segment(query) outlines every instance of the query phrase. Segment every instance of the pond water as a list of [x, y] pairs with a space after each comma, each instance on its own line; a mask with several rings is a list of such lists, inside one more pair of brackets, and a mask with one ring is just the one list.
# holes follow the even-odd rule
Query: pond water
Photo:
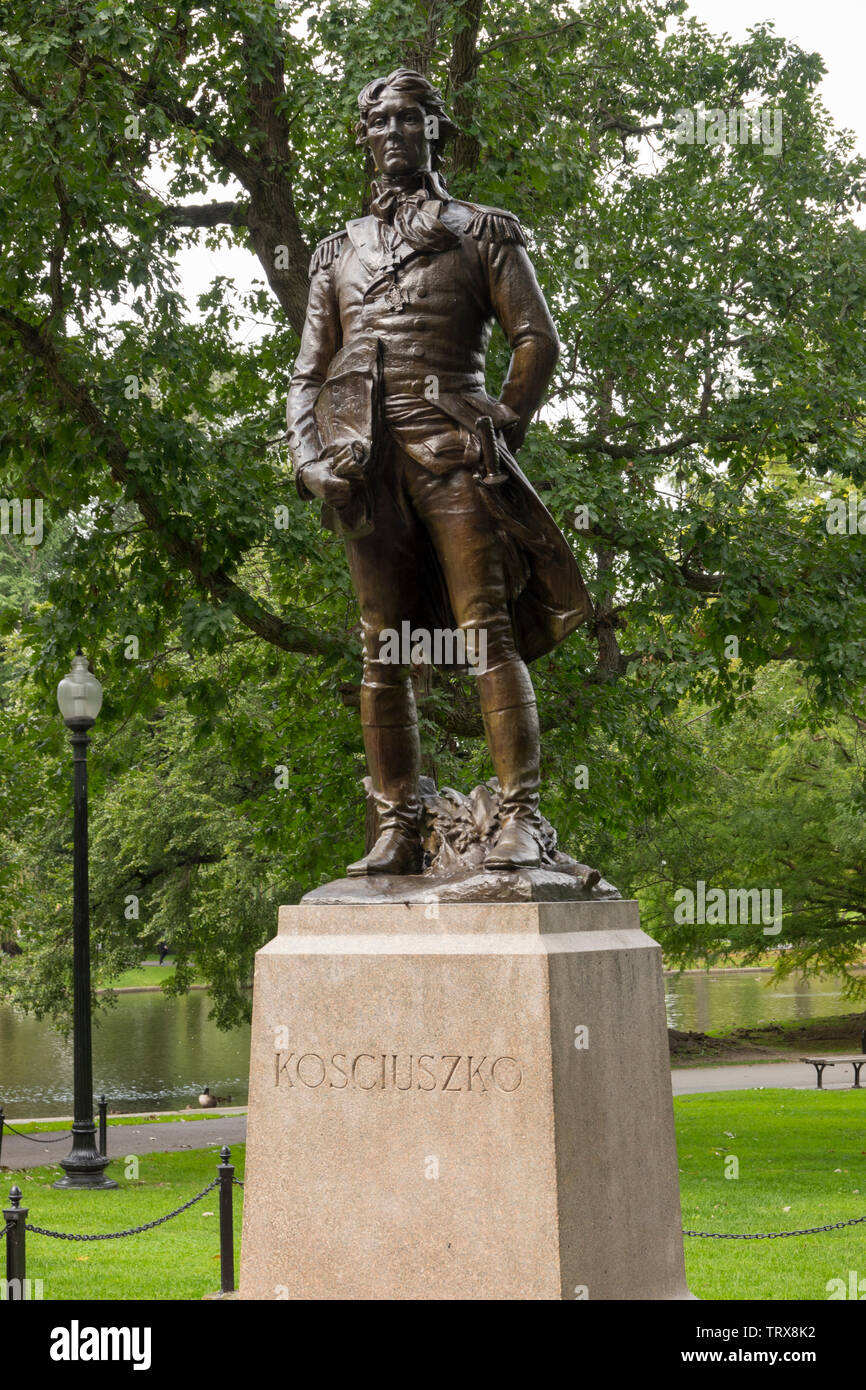
[[863, 1011], [866, 1002], [843, 997], [841, 978], [804, 979], [795, 976], [776, 986], [770, 986], [771, 975], [764, 973], [738, 973], [703, 972], [664, 978], [669, 1027], [685, 1031], [708, 1031], [724, 1028], [827, 1017]]
[[[94, 1092], [107, 1095], [110, 1112], [122, 1113], [197, 1108], [197, 1096], [206, 1084], [214, 1095], [231, 1098], [231, 1105], [247, 1103], [250, 1031], [248, 1026], [225, 1033], [207, 1018], [211, 1003], [205, 991], [194, 991], [181, 998], [167, 998], [158, 992], [118, 994], [116, 1005], [99, 1010], [94, 1019], [93, 1046]], [[47, 1025], [0, 1003], [0, 1100], [9, 1119], [72, 1114], [72, 1046]]]
[[[94, 1028], [94, 1089], [108, 1097], [110, 1110], [119, 1113], [197, 1108], [197, 1096], [204, 1086], [235, 1104], [247, 1103], [250, 1030], [246, 1026], [224, 1034], [207, 1017], [210, 1008], [208, 993], [199, 990], [181, 998], [166, 998], [159, 993], [119, 994], [116, 1005], [99, 1011]], [[841, 980], [831, 978], [807, 982], [797, 978], [770, 989], [767, 974], [700, 973], [665, 977], [668, 1024], [682, 1030], [702, 1030], [851, 1013], [864, 1006], [842, 997]], [[47, 1025], [0, 1004], [0, 1101], [9, 1117], [69, 1115], [72, 1109], [72, 1047]]]

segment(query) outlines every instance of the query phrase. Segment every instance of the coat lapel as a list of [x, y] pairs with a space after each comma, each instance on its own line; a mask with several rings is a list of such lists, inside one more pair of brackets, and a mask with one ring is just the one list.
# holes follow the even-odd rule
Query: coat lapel
[[346, 225], [347, 234], [360, 262], [371, 276], [379, 276], [382, 272], [383, 261], [385, 253], [385, 246], [375, 218], [369, 216], [349, 221]]
[[[372, 215], [351, 220], [345, 226], [350, 241], [360, 262], [370, 277], [365, 289], [365, 295], [378, 284], [391, 280], [391, 248], [386, 244], [381, 222]], [[435, 248], [415, 248], [398, 235], [393, 248], [397, 264], [401, 268], [415, 258], [423, 254], [438, 254], [442, 251], [452, 249], [459, 244], [460, 236], [442, 221], [437, 222], [439, 237], [445, 244]], [[436, 209], [440, 205], [431, 201], [424, 208]]]

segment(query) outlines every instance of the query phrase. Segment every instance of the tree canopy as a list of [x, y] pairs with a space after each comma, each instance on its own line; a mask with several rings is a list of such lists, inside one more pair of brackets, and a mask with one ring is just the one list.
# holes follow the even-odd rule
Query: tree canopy
[[[461, 130], [442, 169], [453, 196], [509, 208], [520, 217], [564, 347], [550, 399], [520, 459], [572, 542], [595, 601], [594, 621], [534, 669], [545, 728], [545, 809], [571, 850], [655, 905], [662, 939], [672, 920], [648, 846], [677, 809], [696, 845], [707, 750], [682, 733], [695, 712], [724, 740], [724, 719], [771, 718], [765, 737], [799, 740], [856, 719], [866, 674], [864, 552], [860, 531], [828, 532], [827, 501], [864, 487], [862, 388], [866, 373], [866, 236], [856, 221], [866, 170], [817, 97], [823, 62], [760, 24], [740, 43], [708, 33], [678, 0], [589, 1], [579, 6], [536, 0], [329, 0], [318, 5], [260, 0], [130, 5], [119, 0], [4, 0], [0, 10], [0, 497], [43, 501], [44, 542], [0, 536], [0, 934], [23, 944], [28, 965], [3, 966], [21, 1001], [62, 1015], [67, 1003], [70, 942], [67, 760], [52, 690], [80, 640], [107, 690], [93, 746], [94, 933], [104, 974], [168, 935], [180, 953], [179, 989], [195, 964], [212, 983], [220, 1020], [240, 1017], [254, 950], [272, 934], [276, 904], [341, 871], [362, 833], [358, 620], [341, 549], [293, 492], [283, 438], [285, 393], [304, 315], [311, 247], [365, 207], [371, 172], [355, 142], [356, 93], [369, 77], [406, 63], [435, 80]], [[471, 687], [439, 672], [421, 705], [428, 770], [464, 788], [489, 772]], [[780, 144], [682, 141], [682, 111], [779, 113]], [[220, 273], [192, 304], [183, 283], [191, 255], [242, 248], [260, 281], [247, 289]], [[830, 921], [793, 914], [785, 928], [826, 942]], [[768, 696], [781, 674], [798, 682], [796, 730], [785, 701]], [[743, 830], [771, 847], [776, 805]], [[508, 352], [500, 335], [491, 349], [490, 386], [500, 380]], [[855, 776], [841, 794], [853, 809], [863, 789]], [[706, 878], [694, 853], [682, 870]]]

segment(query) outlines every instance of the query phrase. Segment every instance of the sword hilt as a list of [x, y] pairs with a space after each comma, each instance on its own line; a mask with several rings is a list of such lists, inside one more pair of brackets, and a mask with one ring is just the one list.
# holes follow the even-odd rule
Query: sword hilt
[[479, 436], [481, 444], [481, 458], [484, 468], [484, 473], [478, 476], [478, 481], [484, 486], [489, 487], [498, 486], [508, 481], [510, 475], [500, 469], [498, 451], [496, 443], [492, 419], [488, 414], [477, 418], [476, 423], [476, 430]]

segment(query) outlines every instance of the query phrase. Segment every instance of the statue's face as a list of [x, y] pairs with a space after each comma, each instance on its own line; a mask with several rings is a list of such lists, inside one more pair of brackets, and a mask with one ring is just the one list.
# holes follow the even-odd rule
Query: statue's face
[[431, 145], [425, 130], [426, 109], [405, 94], [392, 88], [385, 88], [367, 116], [367, 142], [379, 171], [386, 176], [396, 177], [431, 168]]

